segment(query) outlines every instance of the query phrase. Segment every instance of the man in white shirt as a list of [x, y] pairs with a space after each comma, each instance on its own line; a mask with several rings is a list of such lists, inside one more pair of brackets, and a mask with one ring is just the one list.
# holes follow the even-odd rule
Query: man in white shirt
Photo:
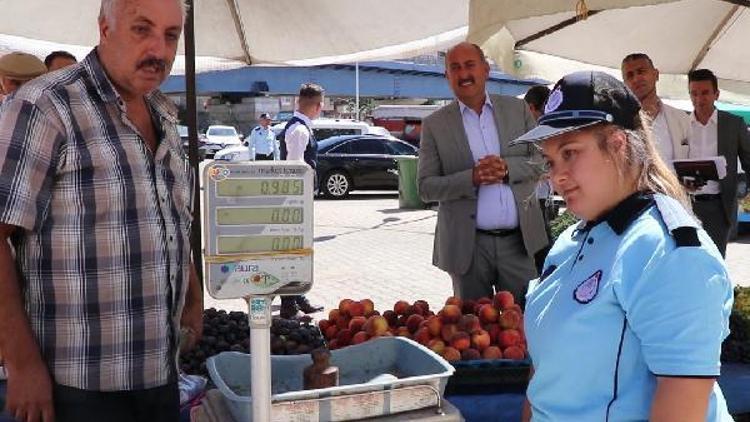
[[688, 76], [690, 97], [694, 107], [690, 122], [691, 130], [689, 137], [689, 151], [688, 158], [695, 159], [723, 156], [726, 161], [726, 177], [718, 181], [709, 181], [698, 190], [690, 189], [694, 200], [693, 210], [724, 257], [730, 229], [737, 221], [737, 167], [738, 157], [744, 172], [750, 172], [750, 135], [743, 120], [729, 113], [717, 110], [714, 103], [719, 97], [718, 82], [714, 74], [709, 69], [699, 69], [690, 72]]
[[663, 160], [668, 163], [673, 160], [687, 158], [688, 150], [688, 137], [690, 126], [688, 114], [680, 110], [663, 103], [657, 94], [656, 83], [659, 78], [659, 71], [654, 66], [649, 56], [643, 53], [634, 53], [626, 56], [622, 61], [621, 67], [622, 77], [625, 83], [640, 101], [642, 108], [651, 118], [657, 148]]
[[[280, 156], [281, 160], [296, 160], [306, 162], [314, 171], [317, 167], [317, 142], [311, 128], [311, 121], [319, 116], [322, 110], [324, 91], [322, 87], [316, 84], [308, 83], [302, 85], [299, 92], [297, 108], [293, 116], [287, 123], [279, 138], [281, 151]], [[311, 305], [305, 296], [282, 296], [281, 318], [290, 318], [296, 316], [299, 310], [306, 314], [320, 311], [324, 307]], [[318, 179], [316, 174], [315, 181], [316, 186]]]

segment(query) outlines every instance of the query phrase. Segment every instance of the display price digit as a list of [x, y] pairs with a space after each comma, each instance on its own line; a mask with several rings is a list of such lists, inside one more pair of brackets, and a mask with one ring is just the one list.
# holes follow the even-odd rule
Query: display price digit
[[281, 223], [286, 224], [298, 224], [302, 222], [302, 208], [274, 208], [271, 215], [271, 222], [277, 224]]
[[302, 248], [302, 236], [283, 236], [281, 237], [274, 237], [272, 245], [273, 251], [283, 251]]
[[261, 194], [266, 195], [301, 195], [303, 192], [303, 184], [302, 180], [265, 180], [261, 182]]

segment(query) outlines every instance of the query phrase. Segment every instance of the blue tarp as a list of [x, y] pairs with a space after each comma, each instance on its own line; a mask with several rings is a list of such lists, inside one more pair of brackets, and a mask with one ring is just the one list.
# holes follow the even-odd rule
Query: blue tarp
[[[271, 95], [296, 95], [302, 83], [310, 82], [317, 83], [324, 87], [328, 95], [353, 97], [355, 93], [355, 66], [350, 64], [341, 64], [305, 67], [265, 66], [251, 66], [230, 70], [201, 73], [196, 75], [197, 93], [202, 94], [256, 92]], [[394, 62], [369, 62], [360, 64], [360, 97], [424, 98], [435, 99], [446, 99], [454, 97], [444, 76], [444, 68], [441, 66], [392, 61]], [[544, 81], [532, 80], [520, 80], [504, 73], [492, 71], [487, 86], [487, 92], [514, 96], [525, 93], [529, 87]], [[166, 93], [179, 93], [185, 91], [185, 76], [170, 76], [160, 89]]]

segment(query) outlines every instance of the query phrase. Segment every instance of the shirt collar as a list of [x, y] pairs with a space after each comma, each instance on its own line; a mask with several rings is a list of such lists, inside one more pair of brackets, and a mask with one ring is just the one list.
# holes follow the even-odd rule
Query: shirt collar
[[645, 192], [636, 192], [623, 200], [611, 210], [597, 220], [587, 222], [582, 230], [589, 230], [603, 222], [607, 223], [617, 235], [621, 235], [641, 214], [655, 204], [653, 194]]
[[[707, 123], [707, 125], [710, 124], [717, 124], [718, 118], [718, 109], [714, 108], [714, 110]], [[691, 122], [700, 123], [697, 119], [695, 114], [695, 110], [690, 114], [691, 118]]]
[[[494, 110], [494, 108], [489, 96], [486, 92], [485, 95], [485, 99], [483, 107], [488, 107], [492, 110]], [[469, 107], [459, 100], [457, 100], [461, 113], [462, 115]]]
[[[95, 47], [87, 56], [82, 63], [83, 67], [90, 76], [92, 82], [97, 93], [104, 102], [109, 103], [116, 103], [122, 110], [126, 106], [120, 95], [111, 81], [99, 59], [97, 50]], [[145, 97], [146, 103], [161, 117], [172, 123], [178, 123], [176, 106], [169, 100], [158, 89], [148, 93]]]
[[304, 121], [307, 126], [310, 127], [311, 127], [312, 123], [311, 119], [307, 116], [304, 114], [300, 112], [295, 110], [293, 115], [298, 118]]

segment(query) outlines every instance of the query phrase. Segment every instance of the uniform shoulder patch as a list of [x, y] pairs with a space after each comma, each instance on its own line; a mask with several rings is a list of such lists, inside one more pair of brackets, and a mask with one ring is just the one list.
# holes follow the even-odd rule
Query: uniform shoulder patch
[[574, 291], [574, 299], [581, 304], [586, 304], [592, 301], [598, 293], [599, 286], [602, 275], [602, 270], [598, 270], [578, 285]]
[[678, 227], [672, 230], [671, 232], [674, 239], [677, 247], [698, 247], [702, 245], [698, 236], [696, 227], [684, 226], [682, 227]]

